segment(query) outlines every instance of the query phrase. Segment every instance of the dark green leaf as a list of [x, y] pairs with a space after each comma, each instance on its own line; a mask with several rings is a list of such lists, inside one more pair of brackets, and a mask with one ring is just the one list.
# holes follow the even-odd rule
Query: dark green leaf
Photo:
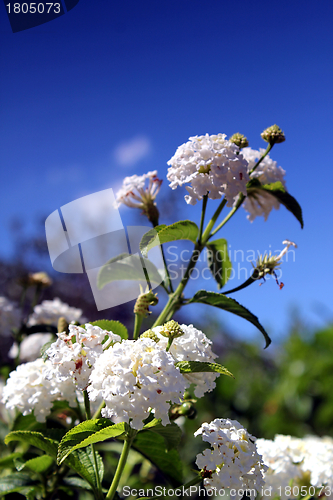
[[80, 448], [86, 447], [91, 444], [104, 441], [107, 439], [118, 437], [125, 433], [125, 423], [114, 424], [108, 419], [101, 418], [101, 419], [88, 420], [81, 423], [66, 433], [60, 442], [57, 459], [59, 466], [66, 458], [66, 457], [74, 451]]
[[249, 194], [255, 195], [257, 191], [260, 195], [260, 190], [263, 190], [273, 196], [291, 212], [296, 218], [300, 222], [302, 229], [304, 225], [302, 213], [302, 209], [297, 201], [293, 196], [288, 193], [281, 182], [276, 182], [274, 183], [252, 187], [247, 190]]
[[109, 261], [100, 269], [97, 280], [97, 285], [99, 289], [101, 289], [110, 282], [127, 280], [146, 281], [143, 271], [143, 265], [148, 273], [150, 283], [160, 284], [163, 278], [154, 264], [147, 259], [145, 259], [136, 254], [132, 255], [128, 254], [121, 254], [121, 259], [117, 258], [117, 260], [113, 259]]
[[29, 486], [31, 489], [33, 482], [28, 474], [22, 473], [17, 472], [17, 473], [6, 475], [8, 476], [1, 477], [0, 486], [0, 496], [3, 496], [3, 493], [7, 494], [11, 492], [19, 492], [23, 488]]
[[162, 472], [170, 481], [174, 486], [182, 484], [183, 477], [182, 470], [182, 463], [176, 449], [168, 450], [164, 438], [160, 435], [149, 430], [145, 431], [144, 430], [138, 433], [133, 443], [133, 448], [140, 452], [144, 456]]
[[144, 426], [143, 430], [148, 430], [156, 433], [163, 437], [168, 450], [178, 447], [180, 443], [182, 432], [178, 425], [174, 423], [174, 422], [165, 426], [161, 424], [159, 419], [154, 419]]
[[[25, 442], [42, 450], [52, 457], [56, 458], [58, 449], [59, 442], [57, 440], [44, 436], [41, 432], [25, 431], [15, 431], [7, 435], [5, 441], [6, 444], [12, 441], [16, 441], [16, 440]], [[95, 475], [91, 475], [90, 471], [86, 469], [81, 459], [76, 452], [66, 459], [65, 463], [74, 470], [82, 477], [85, 479], [94, 487], [96, 486], [96, 482]], [[58, 434], [59, 429], [54, 429], [52, 434]]]
[[[86, 448], [74, 451], [73, 456], [84, 469], [85, 475], [79, 474], [90, 483], [96, 489], [97, 485], [95, 470], [92, 448], [90, 446]], [[103, 461], [99, 453], [95, 450], [95, 454], [96, 458], [99, 477], [100, 477], [101, 483], [104, 475], [104, 468]], [[86, 473], [88, 472], [90, 476], [93, 480], [93, 484], [88, 479]], [[69, 459], [73, 458], [71, 456]], [[67, 465], [67, 460], [65, 462]]]
[[121, 322], [114, 320], [99, 320], [89, 323], [94, 326], [97, 326], [104, 330], [106, 330], [115, 334], [119, 335], [124, 340], [128, 339], [128, 331], [125, 325], [124, 326]]
[[202, 290], [196, 293], [193, 298], [188, 301], [187, 304], [194, 303], [201, 303], [213, 306], [228, 311], [245, 319], [250, 322], [258, 328], [264, 336], [266, 343], [266, 349], [271, 342], [270, 338], [265, 330], [259, 322], [258, 318], [250, 312], [250, 311], [233, 299], [222, 294], [218, 293]]
[[213, 372], [223, 374], [234, 378], [231, 372], [230, 372], [223, 366], [217, 363], [202, 362], [196, 361], [179, 361], [174, 365], [179, 368], [181, 373], [190, 373], [209, 372]]
[[12, 431], [23, 430], [36, 430], [43, 429], [45, 428], [45, 424], [37, 422], [35, 417], [33, 413], [24, 416], [20, 414], [16, 417], [13, 426]]
[[207, 245], [207, 262], [214, 278], [217, 282], [219, 289], [223, 287], [227, 282], [229, 280], [232, 269], [232, 264], [229, 258], [228, 247], [227, 240], [223, 239], [217, 239], [219, 240], [210, 241]]
[[180, 221], [168, 226], [166, 226], [158, 230], [158, 234], [154, 234], [149, 241], [149, 235], [145, 234], [142, 239], [140, 245], [140, 249], [143, 256], [147, 257], [149, 250], [156, 246], [173, 241], [182, 240], [189, 240], [195, 243], [198, 236], [199, 231], [197, 226], [194, 222], [187, 220], [183, 221]]

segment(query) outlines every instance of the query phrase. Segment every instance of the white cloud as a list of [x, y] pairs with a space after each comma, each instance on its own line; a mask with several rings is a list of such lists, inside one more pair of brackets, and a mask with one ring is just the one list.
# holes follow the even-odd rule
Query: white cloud
[[114, 151], [114, 156], [118, 164], [123, 166], [127, 166], [129, 167], [134, 165], [143, 158], [147, 156], [151, 151], [151, 143], [148, 137], [144, 136], [137, 136], [127, 141], [123, 142], [116, 147]]

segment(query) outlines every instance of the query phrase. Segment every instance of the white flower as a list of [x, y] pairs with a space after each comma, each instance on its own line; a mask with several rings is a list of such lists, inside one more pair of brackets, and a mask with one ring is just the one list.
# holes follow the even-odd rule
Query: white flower
[[130, 423], [133, 428], [140, 430], [143, 426], [143, 422], [153, 409], [155, 417], [162, 420], [163, 426], [169, 423], [168, 411], [171, 403], [179, 403], [185, 389], [185, 380], [178, 369], [174, 365], [174, 358], [158, 343], [148, 338], [143, 338], [136, 341], [132, 340], [127, 340], [115, 344], [104, 352], [100, 357], [91, 374], [88, 388], [89, 398], [94, 402], [101, 394], [106, 404], [102, 412], [103, 417], [119, 419]]
[[[250, 214], [246, 217], [252, 222], [258, 216], [264, 216], [265, 221], [266, 221], [272, 209], [279, 209], [280, 205], [279, 201], [273, 196], [267, 192], [262, 190], [257, 190], [247, 197], [243, 204], [244, 209]], [[284, 178], [285, 172], [282, 168], [277, 166], [277, 162], [273, 161], [268, 154], [262, 161], [254, 172], [249, 176], [252, 178], [257, 178], [262, 185], [273, 183], [279, 181], [286, 187], [285, 179]], [[265, 149], [254, 150], [248, 147], [242, 149], [242, 154], [248, 162], [248, 173], [253, 168], [256, 163], [264, 153]]]
[[[179, 326], [185, 334], [174, 339], [171, 345], [169, 352], [172, 354], [176, 361], [196, 361], [213, 363], [217, 355], [213, 353], [211, 347], [212, 343], [202, 331], [198, 330], [192, 325], [187, 325], [183, 324]], [[200, 373], [196, 373], [182, 374], [188, 382], [188, 387], [191, 383], [196, 385], [194, 392], [195, 396], [199, 398], [203, 396], [205, 392], [211, 392], [215, 387], [215, 379], [221, 374], [217, 373], [202, 372]], [[158, 336], [160, 340], [158, 344], [166, 348], [169, 340], [158, 332], [164, 327], [156, 327], [152, 329]]]
[[290, 485], [307, 486], [309, 479], [312, 486], [320, 488], [326, 486], [333, 489], [333, 442], [332, 438], [321, 438], [313, 436], [308, 436], [302, 439], [289, 436], [276, 435], [274, 441], [262, 439], [257, 440], [258, 451], [263, 455], [263, 462], [270, 467], [265, 474], [265, 486], [273, 488], [271, 496], [282, 494], [280, 499], [295, 498], [299, 495], [293, 495], [293, 488], [287, 495], [285, 488]]
[[0, 336], [10, 337], [12, 333], [12, 329], [20, 328], [21, 316], [21, 311], [16, 307], [15, 303], [12, 302], [5, 297], [0, 297]]
[[76, 406], [75, 386], [71, 380], [60, 382], [54, 379], [48, 380], [43, 376], [43, 371], [50, 363], [39, 358], [37, 360], [19, 365], [15, 371], [11, 372], [4, 388], [3, 387], [2, 401], [9, 410], [17, 409], [24, 415], [34, 412], [37, 422], [43, 422], [50, 413], [54, 400], [65, 400], [69, 402], [70, 406]]
[[212, 476], [204, 478], [204, 485], [208, 491], [215, 488], [219, 489], [236, 489], [235, 499], [240, 500], [243, 496], [240, 490], [247, 490], [250, 497], [254, 499], [253, 491], [259, 492], [264, 484], [263, 477], [263, 473], [267, 468], [262, 461], [262, 457], [258, 454], [254, 438], [236, 421], [228, 419], [216, 419], [210, 423], [204, 423], [194, 435], [202, 435], [203, 441], [207, 441], [211, 445], [212, 449], [207, 449], [201, 454], [197, 455], [196, 463], [199, 468], [206, 471], [206, 476]]
[[[125, 177], [121, 189], [117, 192], [116, 199], [118, 206], [122, 203], [130, 207], [143, 209], [146, 203], [155, 199], [160, 189], [162, 180], [158, 179], [156, 169], [155, 171], [151, 171], [146, 174], [140, 176], [136, 175]], [[148, 187], [145, 188], [146, 180], [149, 180]]]
[[82, 316], [82, 310], [77, 308], [71, 307], [67, 304], [62, 302], [59, 298], [56, 298], [52, 300], [45, 300], [40, 304], [35, 306], [33, 314], [29, 318], [27, 324], [29, 326], [33, 326], [39, 324], [44, 324], [56, 326], [60, 317], [64, 317], [67, 322], [69, 323], [77, 321], [82, 323], [86, 320]]
[[[44, 372], [45, 377], [49, 379], [55, 378], [58, 382], [73, 378], [79, 390], [86, 390], [88, 383], [90, 374], [96, 361], [101, 355], [104, 349], [112, 342], [119, 342], [121, 337], [91, 324], [86, 324], [84, 328], [73, 325], [69, 325], [69, 334], [63, 333], [58, 333], [58, 340], [50, 346], [46, 353], [50, 360], [50, 364]], [[107, 335], [109, 337], [106, 343], [102, 344]]]
[[20, 349], [18, 348], [18, 344], [15, 342], [12, 346], [8, 354], [10, 358], [15, 359], [19, 353], [19, 358], [20, 362], [26, 362], [33, 361], [38, 358], [42, 354], [40, 353], [42, 346], [53, 339], [53, 335], [49, 333], [34, 333], [24, 338], [20, 345]]
[[220, 199], [224, 195], [227, 201], [227, 206], [232, 206], [234, 197], [240, 192], [246, 195], [246, 184], [249, 179], [247, 171], [247, 162], [237, 146], [226, 139], [226, 134], [211, 135], [207, 134], [203, 136], [190, 137], [188, 142], [179, 146], [175, 154], [168, 162], [169, 167], [167, 177], [170, 182], [170, 187], [173, 189], [184, 184], [189, 184], [186, 188], [189, 194], [184, 198], [188, 204], [194, 205], [207, 194], [210, 199]]

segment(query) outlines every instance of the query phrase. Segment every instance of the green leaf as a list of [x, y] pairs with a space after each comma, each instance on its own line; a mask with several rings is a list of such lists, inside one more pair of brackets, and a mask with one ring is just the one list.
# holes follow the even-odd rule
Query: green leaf
[[25, 442], [42, 450], [51, 456], [56, 457], [57, 453], [58, 443], [56, 440], [46, 437], [40, 432], [32, 431], [13, 431], [6, 436], [5, 441], [5, 445], [12, 441], [21, 441]]
[[23, 454], [18, 452], [15, 452], [1, 458], [0, 459], [0, 469], [11, 468], [15, 467], [14, 466], [14, 460], [22, 457]]
[[156, 235], [156, 233], [158, 233], [163, 229], [167, 227], [165, 224], [161, 224], [163, 225], [156, 226], [145, 233], [142, 238], [139, 246], [141, 253], [144, 255], [143, 251], [145, 248], [149, 243]]
[[300, 223], [302, 228], [304, 227], [303, 217], [302, 214], [302, 210], [299, 204], [295, 198], [287, 192], [285, 188], [281, 182], [277, 182], [268, 184], [265, 185], [261, 185], [249, 188], [247, 190], [249, 194], [257, 192], [260, 193], [260, 190], [263, 190], [272, 195], [292, 213]]
[[108, 261], [100, 270], [97, 279], [97, 285], [100, 290], [109, 283], [114, 281], [133, 280], [140, 281], [147, 280], [143, 274], [143, 265], [148, 273], [150, 283], [160, 284], [163, 278], [154, 264], [147, 259], [145, 259], [136, 254], [132, 255], [128, 254], [122, 254]]
[[63, 482], [67, 485], [75, 488], [79, 488], [89, 490], [91, 491], [92, 488], [90, 484], [84, 480], [78, 477], [74, 476], [64, 477]]
[[259, 322], [258, 318], [254, 315], [247, 309], [241, 305], [235, 300], [222, 294], [217, 293], [203, 290], [200, 290], [195, 294], [193, 298], [188, 301], [187, 300], [187, 304], [194, 303], [201, 303], [210, 305], [228, 311], [245, 319], [257, 327], [261, 332], [264, 336], [266, 343], [266, 349], [272, 341], [265, 330]]
[[209, 372], [213, 372], [223, 374], [234, 378], [231, 372], [230, 372], [223, 366], [218, 363], [214, 363], [194, 361], [179, 361], [174, 365], [179, 368], [181, 373], [190, 373]]
[[168, 449], [166, 445], [164, 437], [149, 430], [142, 430], [136, 437], [133, 443], [133, 448], [137, 450], [161, 471], [170, 481], [172, 485], [177, 486], [181, 484], [183, 480], [182, 465], [179, 455], [176, 449]]
[[[5, 439], [5, 443], [7, 444], [12, 441], [23, 441], [44, 451], [52, 457], [56, 458], [58, 449], [59, 441], [45, 436], [41, 432], [29, 431], [16, 431], [8, 434]], [[74, 470], [82, 477], [88, 481], [95, 489], [96, 486], [96, 481], [95, 474], [91, 474], [91, 472], [86, 469], [77, 452], [66, 459], [65, 463]], [[59, 429], [54, 429], [51, 434], [58, 434]]]
[[43, 473], [49, 469], [54, 462], [54, 458], [48, 455], [43, 455], [29, 460], [25, 462], [20, 461], [22, 460], [16, 462], [16, 467], [18, 471], [20, 471], [25, 468], [37, 473]]
[[46, 352], [51, 346], [54, 342], [55, 341], [50, 341], [46, 343], [41, 347], [40, 354], [44, 361], [48, 359]]
[[[97, 487], [97, 483], [96, 479], [94, 461], [92, 448], [90, 446], [85, 449], [74, 451], [73, 456], [83, 469], [85, 475], [82, 474], [77, 470], [81, 476], [85, 479], [95, 488]], [[101, 483], [104, 475], [104, 468], [103, 461], [99, 453], [95, 449], [95, 453], [97, 464], [97, 468]], [[88, 480], [87, 472], [92, 480]], [[71, 460], [72, 456], [68, 458]], [[67, 460], [65, 462], [67, 465]]]
[[45, 424], [36, 421], [36, 419], [33, 413], [24, 416], [20, 413], [15, 419], [13, 426], [12, 431], [23, 430], [38, 430], [43, 429], [45, 428]]
[[214, 278], [217, 282], [219, 289], [223, 287], [227, 282], [229, 280], [232, 269], [232, 264], [229, 258], [228, 247], [227, 240], [223, 239], [217, 239], [219, 240], [210, 241], [207, 245], [207, 262]]
[[101, 418], [101, 419], [88, 420], [79, 424], [65, 434], [60, 443], [58, 451], [57, 462], [59, 466], [66, 458], [70, 454], [74, 451], [80, 448], [86, 447], [91, 444], [104, 441], [107, 439], [118, 437], [125, 433], [125, 423], [114, 424], [108, 419]]
[[187, 220], [183, 220], [185, 221], [180, 221], [168, 226], [163, 227], [160, 229], [149, 240], [149, 234], [146, 233], [143, 237], [140, 243], [140, 249], [144, 257], [147, 257], [148, 252], [154, 247], [173, 241], [182, 240], [189, 240], [195, 243], [197, 239], [199, 231], [197, 226], [194, 222]]
[[8, 494], [14, 492], [19, 492], [28, 486], [30, 490], [34, 482], [31, 479], [29, 475], [25, 473], [21, 473], [17, 472], [18, 473], [10, 474], [1, 478], [0, 485], [0, 497], [5, 496], [2, 494]]
[[168, 450], [178, 447], [180, 443], [182, 435], [182, 432], [178, 425], [173, 422], [164, 426], [161, 423], [159, 419], [154, 419], [144, 426], [143, 430], [148, 430], [152, 432], [156, 433], [163, 437]]
[[90, 322], [91, 325], [100, 327], [101, 329], [106, 330], [115, 334], [119, 335], [124, 340], [128, 339], [128, 331], [125, 325], [124, 326], [121, 322], [114, 320], [96, 320], [98, 321]]

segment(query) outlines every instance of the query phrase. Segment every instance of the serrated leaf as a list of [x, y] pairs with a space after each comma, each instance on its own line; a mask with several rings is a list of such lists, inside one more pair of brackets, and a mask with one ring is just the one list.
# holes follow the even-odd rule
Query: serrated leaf
[[163, 225], [156, 226], [145, 233], [142, 238], [139, 245], [140, 250], [142, 254], [145, 248], [149, 243], [156, 235], [156, 233], [158, 234], [161, 230], [167, 227], [165, 224], [161, 224]]
[[51, 456], [56, 457], [57, 453], [58, 443], [56, 440], [46, 437], [40, 432], [32, 431], [13, 431], [6, 436], [5, 441], [5, 445], [12, 441], [16, 441], [16, 440], [25, 442], [42, 450]]
[[299, 204], [295, 198], [287, 192], [285, 188], [282, 183], [278, 181], [278, 182], [252, 187], [247, 189], [249, 194], [257, 192], [260, 193], [260, 190], [263, 190], [273, 196], [291, 212], [296, 218], [300, 222], [302, 229], [304, 226], [303, 218], [302, 214], [302, 210]]
[[168, 450], [163, 437], [156, 433], [146, 430], [138, 433], [133, 443], [133, 448], [137, 450], [162, 472], [170, 481], [172, 485], [177, 486], [183, 483], [182, 463], [176, 449], [172, 449]]
[[140, 249], [144, 257], [147, 257], [149, 250], [155, 247], [172, 241], [185, 240], [189, 240], [195, 243], [197, 239], [199, 231], [198, 227], [194, 222], [187, 220], [179, 221], [171, 225], [164, 227], [157, 232], [159, 233], [154, 235], [149, 239], [146, 233], [143, 237], [140, 243]]
[[98, 321], [90, 322], [91, 325], [100, 327], [100, 328], [109, 332], [111, 332], [120, 336], [124, 340], [128, 339], [128, 331], [125, 325], [123, 325], [120, 321], [112, 320], [96, 320]]
[[[67, 465], [67, 461], [69, 458], [69, 461], [74, 457], [77, 462], [84, 468], [85, 475], [79, 474], [85, 479], [96, 489], [97, 485], [95, 470], [92, 448], [90, 446], [85, 449], [81, 449], [74, 451], [72, 456], [68, 457], [68, 458], [65, 462]], [[104, 475], [104, 466], [103, 461], [99, 453], [95, 450], [94, 452], [96, 457], [98, 473], [101, 483]], [[92, 482], [88, 480], [87, 472], [92, 479]]]
[[223, 287], [227, 282], [229, 280], [232, 269], [232, 264], [229, 257], [227, 240], [223, 239], [217, 239], [219, 240], [210, 241], [207, 245], [207, 262], [209, 266], [213, 276], [217, 283], [219, 289]]
[[25, 468], [37, 473], [42, 473], [48, 470], [54, 462], [54, 458], [48, 455], [44, 455], [29, 460], [25, 462], [19, 461], [17, 461], [17, 463], [16, 467], [18, 471], [20, 471]]
[[162, 422], [158, 419], [154, 419], [144, 426], [143, 430], [148, 430], [156, 433], [163, 437], [168, 450], [175, 448], [179, 446], [181, 440], [182, 432], [178, 425], [173, 422], [164, 426], [160, 423]]
[[213, 372], [223, 374], [234, 378], [231, 372], [230, 372], [223, 366], [218, 363], [214, 363], [194, 361], [180, 361], [176, 363], [175, 362], [175, 366], [179, 368], [181, 373], [190, 373], [209, 372]]
[[117, 258], [109, 260], [100, 270], [97, 279], [97, 285], [99, 289], [101, 289], [110, 282], [127, 280], [146, 281], [143, 269], [143, 265], [148, 274], [149, 280], [151, 283], [160, 284], [163, 280], [163, 278], [154, 264], [147, 259], [145, 259], [136, 254], [132, 255], [128, 254], [121, 254], [121, 258]]
[[60, 443], [58, 451], [57, 462], [59, 466], [73, 451], [85, 447], [91, 444], [104, 441], [111, 438], [118, 437], [125, 433], [125, 423], [114, 424], [108, 419], [101, 418], [101, 419], [88, 420], [79, 424], [65, 434]]
[[213, 306], [230, 312], [245, 319], [257, 327], [261, 332], [264, 336], [266, 343], [266, 349], [272, 341], [256, 316], [243, 306], [241, 305], [235, 300], [222, 294], [217, 293], [203, 290], [196, 292], [193, 298], [188, 301], [187, 300], [187, 304], [194, 303], [201, 303]]
[[[12, 441], [23, 441], [44, 451], [52, 457], [56, 458], [58, 449], [59, 441], [45, 436], [41, 432], [29, 431], [16, 431], [8, 434], [5, 439], [5, 443], [7, 444]], [[90, 473], [81, 462], [77, 455], [75, 453], [66, 459], [65, 463], [91, 484], [95, 489], [96, 485], [96, 480], [95, 475]], [[54, 429], [52, 434], [59, 434], [60, 429]], [[49, 435], [50, 431], [48, 431]]]

